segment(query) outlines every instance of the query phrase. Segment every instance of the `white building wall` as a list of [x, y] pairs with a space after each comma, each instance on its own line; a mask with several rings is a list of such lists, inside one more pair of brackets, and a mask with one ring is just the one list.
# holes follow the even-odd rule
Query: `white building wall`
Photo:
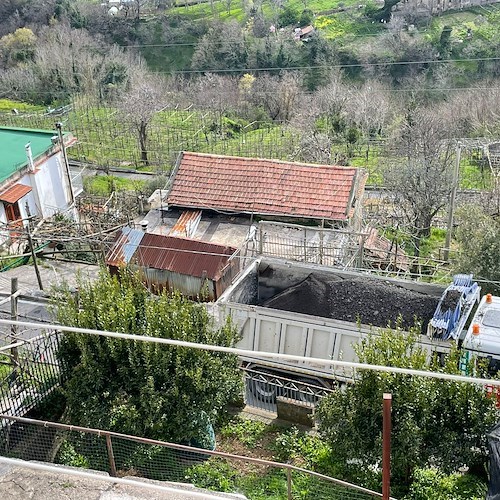
[[29, 174], [30, 180], [29, 184], [36, 191], [35, 196], [40, 212], [37, 213], [45, 218], [53, 215], [58, 212], [65, 211], [71, 203], [72, 199], [70, 193], [69, 182], [65, 170], [62, 155], [63, 154], [59, 153], [52, 156], [42, 164], [37, 166], [37, 172]]
[[0, 203], [0, 244], [1, 244], [8, 240], [9, 236], [9, 233], [6, 229], [7, 218], [6, 215], [4, 208], [3, 203]]
[[[73, 200], [70, 189], [70, 185], [64, 165], [63, 157], [61, 151], [45, 160], [43, 163], [37, 165], [35, 172], [28, 172], [15, 182], [31, 187], [33, 190], [17, 201], [22, 219], [26, 219], [30, 216], [34, 216], [49, 217], [59, 212], [63, 212], [74, 219], [77, 219], [76, 209], [67, 210]], [[3, 203], [0, 201], [0, 245], [9, 239], [9, 232], [5, 230], [5, 226], [7, 219]]]

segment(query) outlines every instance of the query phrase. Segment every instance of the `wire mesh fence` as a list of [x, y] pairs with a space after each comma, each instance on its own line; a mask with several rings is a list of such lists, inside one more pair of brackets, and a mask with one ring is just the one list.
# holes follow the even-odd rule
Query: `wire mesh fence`
[[138, 476], [150, 479], [193, 484], [201, 488], [224, 492], [241, 493], [250, 499], [271, 498], [289, 500], [297, 499], [354, 500], [380, 498], [382, 494], [291, 465], [196, 448], [110, 432], [24, 418], [1, 415], [0, 451], [2, 455], [14, 458], [42, 461], [108, 472], [112, 476]]
[[[11, 334], [2, 338], [0, 349], [0, 412], [11, 415], [24, 415], [39, 404], [60, 382], [58, 361], [56, 355], [59, 337], [58, 332], [44, 332], [32, 329], [28, 332], [19, 332], [13, 325]], [[31, 338], [18, 339], [21, 334]]]

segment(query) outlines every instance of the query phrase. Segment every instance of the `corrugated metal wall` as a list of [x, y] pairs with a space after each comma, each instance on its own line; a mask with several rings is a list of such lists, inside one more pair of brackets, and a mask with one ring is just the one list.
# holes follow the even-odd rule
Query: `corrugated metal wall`
[[151, 268], [139, 268], [144, 276], [147, 286], [154, 291], [160, 291], [165, 289], [168, 291], [177, 291], [188, 297], [195, 299], [200, 298], [204, 301], [211, 301], [216, 300], [217, 296], [216, 289], [216, 285], [214, 281], [209, 279], [189, 276], [165, 270], [159, 270]]

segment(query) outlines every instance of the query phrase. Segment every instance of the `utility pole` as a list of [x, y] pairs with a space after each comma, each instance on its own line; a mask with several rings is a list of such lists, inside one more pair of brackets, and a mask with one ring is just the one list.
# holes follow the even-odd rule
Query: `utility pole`
[[[11, 305], [11, 318], [14, 322], [18, 320], [18, 278], [14, 277], [15, 278], [11, 278], [11, 295], [10, 299]], [[11, 350], [11, 360], [13, 368], [13, 378], [15, 379], [17, 376], [17, 369], [19, 365], [19, 360], [17, 347], [13, 347]], [[11, 343], [14, 344], [18, 342], [18, 325], [11, 325]]]
[[63, 155], [64, 165], [68, 180], [68, 185], [71, 203], [70, 207], [74, 206], [75, 200], [72, 183], [70, 170], [69, 168], [69, 164], [67, 156], [66, 147], [64, 143], [64, 140], [62, 128], [62, 123], [58, 121], [55, 125], [56, 129], [57, 129], [59, 141], [61, 149]]
[[392, 394], [388, 393], [383, 393], [383, 444], [382, 467], [382, 496], [383, 500], [390, 500], [390, 472], [391, 450], [391, 416]]
[[444, 260], [447, 261], [449, 260], [449, 254], [451, 242], [451, 238], [453, 227], [454, 212], [457, 192], [459, 180], [459, 176], [461, 156], [461, 144], [457, 142], [456, 151], [456, 158], [455, 167], [453, 175], [452, 186], [452, 190], [450, 196], [450, 202], [448, 216], [446, 238], [445, 243], [444, 256]]
[[38, 266], [36, 255], [34, 249], [33, 244], [30, 227], [28, 223], [27, 228], [27, 236], [30, 249], [32, 257], [36, 275], [40, 291], [41, 290], [43, 290], [43, 286]]

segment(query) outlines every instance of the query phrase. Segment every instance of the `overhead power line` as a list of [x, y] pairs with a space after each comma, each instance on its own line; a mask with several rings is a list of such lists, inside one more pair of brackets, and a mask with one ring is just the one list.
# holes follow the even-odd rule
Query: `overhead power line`
[[432, 64], [445, 64], [465, 62], [500, 61], [500, 57], [485, 57], [483, 58], [470, 58], [456, 59], [436, 60], [432, 59], [413, 61], [390, 61], [382, 62], [362, 63], [315, 65], [280, 67], [248, 68], [241, 68], [207, 69], [194, 69], [174, 71], [167, 71], [155, 72], [158, 74], [172, 73], [177, 74], [205, 73], [223, 73], [246, 72], [255, 72], [283, 70], [284, 71], [294, 71], [312, 69], [337, 69], [363, 67], [375, 67], [392, 66], [409, 65]]
[[[420, 92], [449, 92], [472, 91], [484, 92], [500, 90], [500, 87], [492, 86], [482, 86], [480, 87], [472, 86], [466, 87], [420, 87], [422, 88], [415, 87], [400, 89], [387, 88], [380, 90], [383, 93], [397, 93]], [[53, 92], [47, 91], [0, 89], [0, 92], [5, 96], [16, 94], [29, 95], [61, 95], [68, 96], [69, 92], [67, 91], [57, 91]], [[228, 90], [215, 88], [218, 94], [232, 94], [233, 90]], [[310, 91], [300, 91], [299, 95], [314, 95], [318, 92]], [[256, 92], [261, 95], [276, 95], [276, 92], [259, 91]], [[26, 113], [32, 116], [42, 116], [36, 114], [36, 111]], [[23, 113], [19, 115], [13, 115], [13, 119], [25, 116]], [[368, 90], [368, 93], [378, 93], [379, 90]], [[172, 109], [168, 111], [185, 111]], [[50, 114], [45, 117], [50, 118]], [[164, 72], [163, 74], [168, 74], [168, 72]], [[58, 117], [54, 114], [54, 118]]]

